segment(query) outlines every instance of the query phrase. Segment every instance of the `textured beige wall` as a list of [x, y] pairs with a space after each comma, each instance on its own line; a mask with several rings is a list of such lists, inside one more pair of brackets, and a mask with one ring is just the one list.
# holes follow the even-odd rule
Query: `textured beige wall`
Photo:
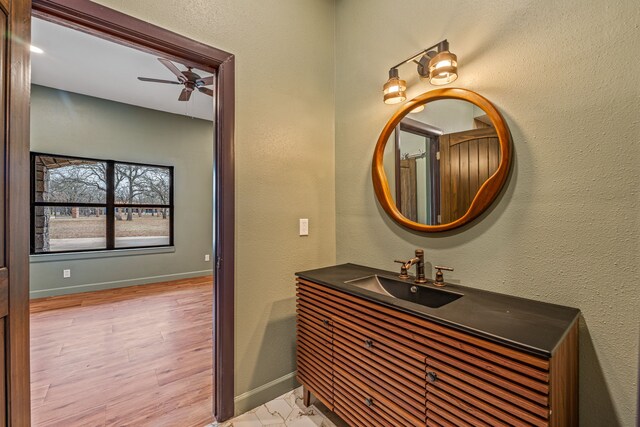
[[[295, 307], [294, 272], [335, 263], [334, 124], [334, 2], [330, 0], [184, 0], [179, 3], [168, 0], [100, 0], [98, 2], [236, 55], [236, 316], [236, 395], [242, 395], [294, 371]], [[250, 407], [292, 385], [289, 379], [261, 393], [245, 394], [237, 403], [237, 410]], [[298, 237], [298, 218], [310, 218], [310, 237]]]
[[[424, 247], [428, 262], [457, 268], [446, 279], [469, 286], [577, 307], [583, 310], [580, 333], [580, 398], [581, 426], [633, 426], [635, 421], [638, 367], [639, 305], [639, 153], [640, 69], [638, 64], [639, 10], [637, 1], [600, 2], [568, 1], [452, 1], [446, 2], [366, 0], [338, 0], [336, 14], [336, 160], [337, 262], [354, 262], [396, 270], [393, 259], [409, 256], [415, 247]], [[438, 235], [421, 235], [403, 229], [388, 219], [375, 200], [370, 180], [370, 161], [379, 132], [396, 107], [383, 105], [381, 91], [389, 67], [410, 54], [447, 37], [460, 62], [460, 78], [453, 86], [468, 88], [488, 97], [504, 114], [513, 135], [516, 163], [505, 193], [489, 213], [465, 229]], [[409, 97], [434, 87], [416, 81], [415, 66], [405, 65], [399, 72], [409, 79]]]
[[[463, 284], [582, 308], [584, 315], [581, 330], [581, 421], [583, 426], [633, 425], [636, 400], [639, 326], [638, 307], [638, 143], [638, 64], [633, 55], [638, 34], [638, 9], [634, 1], [614, 2], [445, 2], [361, 0], [336, 0], [336, 60], [333, 56], [334, 2], [330, 0], [248, 0], [184, 1], [178, 14], [173, 0], [99, 0], [109, 6], [237, 54], [237, 252], [236, 393], [245, 393], [293, 370], [293, 296], [291, 272], [334, 262], [334, 215], [335, 211], [338, 262], [350, 261], [394, 269], [393, 258], [410, 254], [415, 247], [425, 247], [431, 263], [452, 264], [457, 270], [447, 278]], [[379, 131], [395, 109], [381, 103], [381, 87], [390, 64], [446, 36], [460, 59], [461, 77], [455, 85], [475, 90], [488, 97], [503, 111], [513, 133], [516, 160], [512, 176], [503, 196], [489, 213], [465, 230], [430, 236], [407, 232], [388, 220], [375, 201], [370, 182], [370, 159]], [[310, 217], [312, 234], [308, 239], [296, 237], [296, 219]], [[431, 87], [415, 81], [410, 65], [400, 70], [410, 78], [411, 97]], [[334, 64], [336, 68], [335, 148], [336, 196], [334, 205]], [[615, 79], [598, 76], [602, 66], [611, 66]]]

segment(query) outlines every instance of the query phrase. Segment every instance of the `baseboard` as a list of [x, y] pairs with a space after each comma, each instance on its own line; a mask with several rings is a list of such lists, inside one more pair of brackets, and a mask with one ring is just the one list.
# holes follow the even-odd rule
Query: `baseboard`
[[235, 408], [235, 415], [239, 415], [251, 410], [283, 394], [296, 388], [299, 384], [296, 379], [296, 371], [295, 371], [239, 395], [234, 398]]
[[45, 289], [41, 290], [33, 290], [29, 292], [31, 299], [55, 296], [108, 289], [112, 289], [145, 284], [185, 279], [202, 276], [212, 275], [214, 270], [203, 270], [201, 271], [196, 271], [163, 275], [145, 277], [107, 282], [102, 282]]

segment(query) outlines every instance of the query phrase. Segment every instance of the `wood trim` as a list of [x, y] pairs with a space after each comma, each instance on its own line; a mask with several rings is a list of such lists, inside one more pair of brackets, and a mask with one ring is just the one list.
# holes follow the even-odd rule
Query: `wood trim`
[[[235, 110], [235, 60], [232, 54], [196, 41], [98, 4], [84, 0], [33, 0], [33, 12], [34, 16], [85, 32], [111, 41], [138, 49], [207, 71], [213, 72], [216, 76], [215, 122], [214, 153], [214, 201], [215, 232], [214, 245], [216, 254], [214, 280], [214, 416], [221, 422], [234, 416], [234, 290], [235, 271], [234, 260], [235, 202], [234, 142]], [[28, 90], [29, 72], [23, 87]], [[28, 171], [28, 163], [23, 168]], [[27, 109], [24, 117], [28, 117]]]
[[0, 317], [6, 317], [9, 313], [8, 309], [9, 301], [9, 276], [8, 271], [6, 267], [1, 267], [0, 270]]
[[434, 137], [436, 138], [444, 133], [441, 129], [419, 121], [406, 117], [404, 117], [399, 124], [400, 130], [426, 137]]
[[550, 427], [577, 427], [579, 423], [578, 400], [578, 324], [577, 320], [554, 353], [551, 359], [550, 370], [551, 377], [550, 386]]
[[396, 206], [402, 206], [401, 175], [401, 163], [400, 130], [401, 132], [400, 125], [395, 127], [394, 132], [394, 175], [395, 181], [394, 181], [396, 200]]
[[207, 45], [115, 10], [87, 0], [33, 0], [33, 16], [53, 22], [101, 37], [114, 42], [156, 54], [169, 55], [167, 58], [186, 62], [184, 64], [212, 72], [233, 55], [227, 52]]
[[7, 392], [8, 402], [8, 425], [17, 427], [30, 425], [30, 387], [29, 296], [29, 252], [30, 248], [29, 229], [29, 187], [30, 183], [29, 162], [29, 113], [31, 72], [30, 63], [31, 2], [27, 0], [15, 0], [11, 2], [9, 30], [10, 37], [7, 69], [9, 85], [8, 103], [5, 113], [8, 124], [7, 135], [8, 146], [5, 170], [7, 182], [6, 187], [8, 208], [5, 220], [8, 225], [5, 240], [7, 251], [5, 255], [9, 276], [9, 314], [6, 329], [7, 344], [6, 357], [8, 376]]
[[[506, 123], [501, 114], [489, 100], [474, 92], [459, 88], [445, 88], [427, 92], [405, 103], [403, 107], [393, 115], [383, 129], [378, 139], [375, 149], [372, 164], [372, 177], [375, 194], [381, 206], [394, 221], [407, 228], [423, 232], [439, 232], [454, 229], [470, 222], [486, 210], [499, 194], [508, 177], [512, 161], [512, 144], [510, 132]], [[485, 111], [491, 120], [497, 132], [500, 145], [500, 163], [496, 171], [479, 189], [467, 212], [460, 218], [450, 223], [435, 225], [427, 225], [410, 220], [402, 214], [393, 200], [385, 173], [383, 164], [384, 150], [390, 135], [408, 113], [417, 106], [441, 99], [457, 99], [472, 103]]]
[[7, 407], [8, 402], [6, 393], [7, 393], [6, 387], [7, 373], [6, 368], [5, 345], [4, 347], [5, 339], [5, 315], [0, 318], [0, 339], [3, 344], [0, 348], [0, 413], [2, 416], [0, 419], [0, 427], [6, 427], [7, 419]]
[[229, 419], [234, 416], [234, 399], [235, 309], [235, 159], [234, 155], [235, 123], [235, 57], [229, 56], [217, 71], [218, 82], [216, 89], [217, 93], [216, 114], [216, 127], [214, 172], [215, 228], [214, 245], [216, 253], [214, 268], [214, 358], [214, 415], [219, 422]]

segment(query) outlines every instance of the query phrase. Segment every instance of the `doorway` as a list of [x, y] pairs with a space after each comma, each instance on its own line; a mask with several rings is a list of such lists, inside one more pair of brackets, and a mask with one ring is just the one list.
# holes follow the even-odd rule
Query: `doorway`
[[[214, 172], [213, 188], [214, 200], [213, 251], [212, 263], [214, 275], [213, 318], [213, 386], [214, 390], [213, 413], [217, 420], [224, 420], [233, 416], [233, 369], [234, 243], [234, 175], [233, 140], [234, 106], [234, 56], [228, 53], [192, 40], [91, 2], [70, 2], [59, 0], [33, 0], [32, 13], [37, 18], [82, 31], [98, 37], [141, 50], [177, 63], [207, 71], [215, 76], [215, 90], [213, 156]], [[29, 420], [28, 405], [23, 405], [26, 390], [15, 381], [7, 387], [9, 402], [14, 401], [8, 406], [9, 423], [13, 425], [27, 425]], [[28, 327], [28, 312], [23, 310], [13, 316], [8, 331], [9, 335], [24, 334]], [[13, 293], [13, 303], [18, 305], [20, 297], [23, 305], [28, 301], [26, 277], [23, 273], [20, 281], [20, 288]], [[25, 354], [14, 355], [19, 349], [17, 343], [9, 354], [9, 375], [13, 374], [15, 363], [11, 363], [11, 358], [21, 358], [24, 364]], [[20, 384], [24, 385], [25, 373], [23, 371]], [[26, 343], [22, 337], [22, 350]], [[28, 86], [28, 78], [23, 84]]]

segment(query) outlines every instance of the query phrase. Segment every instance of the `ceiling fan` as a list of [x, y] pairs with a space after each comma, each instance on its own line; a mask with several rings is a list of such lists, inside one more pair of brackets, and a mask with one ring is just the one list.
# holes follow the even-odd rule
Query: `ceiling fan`
[[142, 77], [137, 77], [141, 81], [179, 85], [185, 85], [178, 99], [180, 101], [188, 101], [190, 98], [193, 91], [196, 90], [200, 92], [213, 97], [213, 90], [205, 87], [213, 84], [214, 76], [202, 77], [192, 71], [192, 67], [187, 66], [187, 70], [181, 71], [169, 60], [162, 58], [157, 59], [170, 70], [177, 77], [177, 81], [171, 80], [166, 80]]

